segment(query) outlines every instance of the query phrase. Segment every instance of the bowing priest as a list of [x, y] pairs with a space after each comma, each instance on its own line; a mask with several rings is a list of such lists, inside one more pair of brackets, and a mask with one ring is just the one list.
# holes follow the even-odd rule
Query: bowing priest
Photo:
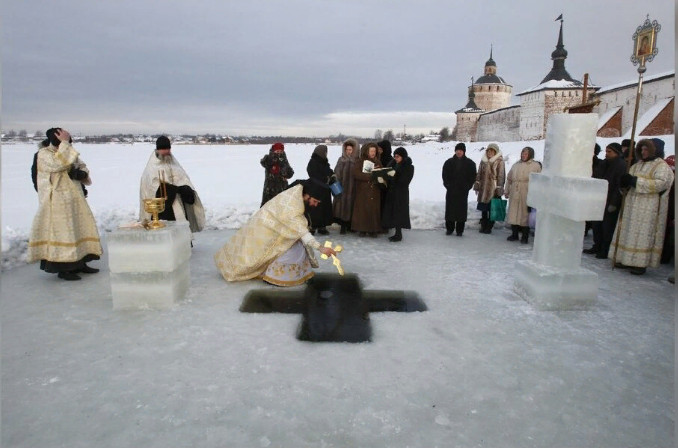
[[260, 278], [268, 283], [280, 286], [293, 286], [302, 284], [314, 275], [311, 267], [318, 267], [313, 250], [317, 250], [328, 256], [337, 254], [331, 247], [323, 247], [310, 233], [306, 207], [318, 207], [322, 187], [309, 180], [302, 181], [297, 180], [286, 190], [280, 193], [263, 205], [250, 219], [214, 256], [216, 265], [225, 280], [232, 282]]

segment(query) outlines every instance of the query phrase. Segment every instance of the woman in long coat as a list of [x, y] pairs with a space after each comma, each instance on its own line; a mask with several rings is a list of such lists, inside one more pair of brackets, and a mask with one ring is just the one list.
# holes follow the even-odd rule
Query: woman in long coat
[[329, 186], [330, 180], [335, 175], [331, 168], [327, 157], [328, 149], [326, 145], [318, 145], [314, 150], [307, 166], [307, 172], [311, 181], [322, 187], [321, 192], [320, 202], [317, 207], [311, 208], [309, 212], [311, 223], [311, 233], [314, 234], [316, 230], [322, 235], [326, 235], [329, 233], [325, 226], [331, 225], [333, 215], [331, 193]]
[[[527, 204], [528, 186], [530, 174], [541, 172], [542, 168], [541, 164], [534, 160], [534, 149], [530, 147], [525, 147], [521, 152], [521, 160], [515, 163], [510, 170], [506, 178], [505, 197], [509, 199], [509, 204], [507, 214], [507, 221], [511, 226], [512, 234], [506, 239], [510, 241], [515, 241], [520, 238], [521, 243], [527, 244], [530, 230], [528, 222], [529, 212], [529, 208]], [[522, 232], [522, 237], [519, 236], [519, 232]]]
[[353, 203], [355, 196], [355, 183], [353, 171], [359, 152], [359, 143], [354, 139], [347, 139], [342, 146], [342, 154], [339, 158], [335, 167], [334, 172], [343, 189], [342, 194], [334, 197], [333, 210], [334, 220], [341, 225], [340, 233], [344, 235], [350, 226], [353, 209]]
[[382, 231], [381, 220], [381, 190], [376, 180], [373, 180], [371, 173], [363, 173], [363, 166], [365, 161], [369, 160], [374, 164], [374, 168], [381, 168], [381, 164], [377, 154], [377, 145], [374, 143], [367, 143], [361, 149], [361, 155], [359, 160], [354, 166], [353, 172], [356, 185], [353, 213], [351, 224], [352, 230], [360, 232], [358, 236], [364, 236], [368, 234], [373, 237], [376, 237], [378, 233]]
[[294, 172], [289, 163], [286, 156], [283, 143], [278, 142], [273, 144], [268, 154], [261, 159], [260, 163], [265, 170], [265, 178], [261, 206], [281, 192], [288, 188], [288, 184], [287, 180], [293, 176]]
[[402, 147], [398, 147], [394, 152], [393, 159], [389, 164], [389, 168], [393, 168], [394, 173], [388, 172], [389, 180], [382, 217], [382, 226], [388, 229], [395, 228], [395, 234], [388, 239], [392, 242], [397, 242], [402, 240], [402, 228], [411, 229], [409, 209], [409, 186], [414, 174], [414, 167], [406, 149]]
[[474, 186], [477, 196], [477, 208], [482, 213], [480, 233], [490, 234], [495, 222], [490, 220], [490, 201], [494, 198], [500, 198], [503, 194], [503, 186], [505, 182], [505, 166], [502, 154], [497, 144], [492, 143], [487, 146], [486, 151], [482, 157]]

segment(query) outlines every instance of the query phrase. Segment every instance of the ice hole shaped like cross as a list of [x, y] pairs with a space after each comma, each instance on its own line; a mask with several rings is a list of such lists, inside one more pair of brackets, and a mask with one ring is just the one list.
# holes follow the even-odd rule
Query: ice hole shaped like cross
[[302, 314], [302, 319], [297, 332], [297, 339], [304, 341], [319, 342], [370, 342], [372, 335], [369, 313], [390, 311], [401, 312], [417, 312], [428, 310], [425, 304], [414, 291], [363, 290], [357, 275], [353, 274], [342, 275], [321, 273], [309, 280], [303, 290], [260, 289], [252, 290], [245, 296], [240, 308], [241, 313], [289, 313]]

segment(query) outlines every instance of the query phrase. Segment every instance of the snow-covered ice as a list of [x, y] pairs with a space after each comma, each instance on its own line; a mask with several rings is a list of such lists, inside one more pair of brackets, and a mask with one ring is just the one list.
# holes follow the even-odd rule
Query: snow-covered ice
[[[18, 145], [2, 147], [3, 267], [1, 291], [2, 357], [2, 447], [349, 447], [615, 447], [628, 446], [659, 447], [673, 446], [674, 287], [665, 280], [675, 267], [667, 264], [640, 277], [610, 267], [609, 261], [583, 256], [582, 266], [598, 274], [600, 285], [597, 301], [587, 310], [546, 312], [537, 310], [513, 291], [516, 263], [532, 258], [532, 246], [507, 242], [508, 231], [499, 227], [490, 235], [479, 234], [474, 202], [468, 229], [462, 238], [446, 236], [443, 227], [444, 193], [440, 176], [443, 161], [452, 155], [454, 143], [408, 146], [416, 169], [411, 191], [413, 230], [405, 232], [401, 243], [339, 235], [335, 226], [329, 238], [345, 247], [340, 257], [346, 271], [359, 274], [365, 289], [415, 290], [430, 309], [422, 313], [372, 313], [373, 343], [303, 343], [294, 338], [302, 316], [283, 314], [243, 314], [237, 309], [248, 290], [265, 287], [260, 281], [226, 284], [214, 266], [212, 255], [258, 207], [264, 171], [258, 164], [267, 147], [175, 147], [174, 152], [195, 183], [208, 213], [208, 230], [195, 235], [190, 268], [191, 286], [184, 299], [167, 311], [113, 311], [106, 246], [108, 231], [136, 217], [139, 179], [152, 145], [84, 145], [80, 150], [94, 177], [89, 200], [102, 232], [105, 251], [99, 274], [87, 275], [79, 282], [63, 282], [22, 261], [24, 246], [37, 200], [28, 176], [34, 146]], [[289, 145], [288, 154], [298, 177], [302, 177], [314, 145]], [[525, 143], [534, 147], [539, 160], [543, 155], [543, 141], [499, 144], [513, 164]], [[479, 162], [483, 143], [469, 144], [468, 155]], [[331, 261], [321, 261], [320, 272], [333, 272]], [[339, 153], [338, 145], [329, 148], [332, 166]], [[668, 154], [673, 154], [673, 136], [666, 136]]]

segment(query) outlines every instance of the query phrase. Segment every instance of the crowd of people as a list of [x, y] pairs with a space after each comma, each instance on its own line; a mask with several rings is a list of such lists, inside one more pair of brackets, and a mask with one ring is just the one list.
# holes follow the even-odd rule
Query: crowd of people
[[[628, 270], [631, 274], [643, 275], [649, 267], [656, 268], [661, 263], [669, 263], [674, 255], [675, 240], [674, 208], [675, 170], [674, 155], [664, 159], [664, 141], [657, 138], [639, 140], [631, 152], [631, 140], [624, 140], [621, 144], [613, 143], [608, 144], [605, 150], [605, 159], [594, 166], [593, 177], [608, 181], [608, 188], [603, 220], [592, 223], [593, 237], [593, 246], [584, 250], [584, 253], [593, 254], [600, 259], [613, 259], [615, 268]], [[676, 281], [673, 276], [669, 281]]]
[[[403, 240], [402, 229], [410, 229], [409, 187], [414, 175], [414, 165], [404, 146], [392, 150], [389, 140], [360, 145], [354, 138], [342, 143], [341, 154], [332, 170], [326, 145], [316, 146], [307, 165], [308, 178], [288, 184], [295, 172], [286, 158], [284, 143], [275, 143], [261, 160], [265, 175], [260, 208], [214, 256], [217, 267], [227, 282], [261, 278], [271, 284], [286, 286], [301, 284], [313, 275], [312, 267], [317, 267], [314, 250], [331, 257], [337, 254], [332, 248], [321, 246], [313, 235], [328, 235], [332, 224], [338, 224], [340, 234], [355, 233], [359, 237], [377, 237], [395, 230], [388, 240], [395, 243]], [[663, 141], [659, 139], [642, 139], [631, 152], [630, 141], [606, 145], [604, 161], [598, 158], [600, 147], [594, 149], [593, 176], [609, 182], [603, 220], [589, 223], [593, 233], [593, 246], [583, 251], [600, 259], [613, 258], [615, 267], [639, 275], [651, 267], [671, 261], [674, 244], [674, 157], [664, 160]], [[29, 245], [28, 262], [40, 261], [40, 268], [65, 280], [80, 280], [79, 274], [99, 272], [85, 263], [100, 258], [102, 250], [93, 215], [87, 204], [85, 186], [91, 183], [86, 165], [80, 160], [67, 131], [53, 127], [34, 159], [33, 178], [39, 197], [39, 208], [33, 223]], [[522, 149], [520, 158], [507, 173], [503, 155], [497, 143], [491, 143], [485, 149], [478, 167], [466, 154], [465, 143], [457, 143], [453, 156], [443, 163], [442, 178], [445, 189], [445, 226], [447, 235], [462, 236], [466, 227], [469, 193], [473, 189], [477, 197], [477, 208], [481, 213], [479, 233], [490, 234], [497, 220], [510, 225], [511, 232], [506, 240], [528, 244], [535, 213], [527, 204], [530, 174], [541, 172], [542, 166], [531, 147]], [[172, 154], [170, 138], [161, 135], [142, 175], [140, 186], [140, 221], [151, 218], [142, 205], [145, 198], [164, 198], [165, 206], [159, 218], [170, 221], [188, 221], [192, 232], [200, 232], [205, 224], [205, 213], [199, 195], [189, 177]]]

